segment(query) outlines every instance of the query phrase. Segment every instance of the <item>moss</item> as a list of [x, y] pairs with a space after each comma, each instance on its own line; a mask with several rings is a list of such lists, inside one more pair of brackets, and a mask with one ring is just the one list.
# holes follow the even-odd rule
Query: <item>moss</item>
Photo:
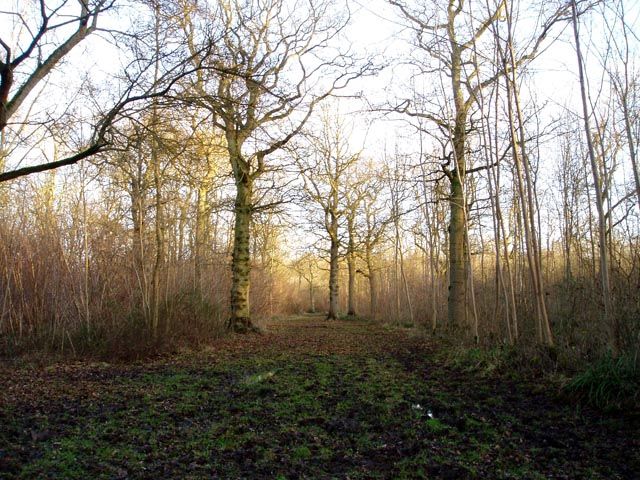
[[[64, 394], [48, 396], [46, 405], [34, 398], [33, 405], [18, 401], [0, 409], [0, 464], [7, 478], [146, 478], [350, 478], [354, 479], [417, 478], [539, 478], [561, 476], [567, 472], [579, 478], [623, 478], [639, 464], [626, 423], [604, 418], [590, 431], [589, 423], [576, 418], [574, 410], [556, 405], [544, 391], [535, 393], [510, 379], [481, 376], [466, 367], [487, 361], [484, 352], [474, 352], [456, 368], [436, 362], [428, 350], [403, 345], [396, 352], [386, 349], [364, 353], [306, 352], [302, 354], [272, 350], [212, 359], [195, 357], [153, 365], [94, 369], [95, 378], [88, 382], [72, 382], [64, 375], [54, 380], [64, 383]], [[352, 343], [362, 342], [363, 337], [357, 331], [340, 330], [336, 335], [352, 335]], [[606, 449], [606, 439], [615, 434], [616, 449]], [[56, 372], [47, 372], [47, 392]], [[28, 433], [45, 431], [50, 435], [34, 438]], [[315, 347], [316, 336], [304, 339]]]

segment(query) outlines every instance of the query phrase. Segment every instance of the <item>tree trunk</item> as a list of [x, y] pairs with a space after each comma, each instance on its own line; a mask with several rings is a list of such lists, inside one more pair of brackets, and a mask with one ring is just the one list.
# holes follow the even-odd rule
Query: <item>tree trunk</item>
[[365, 261], [367, 270], [367, 274], [365, 275], [368, 280], [369, 286], [369, 297], [370, 301], [369, 308], [369, 315], [372, 320], [375, 320], [377, 316], [377, 285], [374, 272], [372, 258], [372, 246], [366, 242], [364, 246], [365, 250]]
[[454, 169], [448, 173], [450, 184], [449, 263], [449, 279], [448, 320], [450, 329], [467, 323], [467, 298], [466, 283], [467, 279], [466, 256], [466, 236], [467, 224], [465, 190], [466, 170], [466, 164], [467, 118], [468, 106], [464, 99], [463, 90], [463, 83], [461, 77], [463, 71], [461, 47], [456, 39], [455, 30], [455, 10], [453, 6], [453, 1], [450, 0], [448, 14], [448, 38], [451, 48], [451, 83], [455, 109], [455, 121], [452, 135]]
[[462, 181], [457, 173], [453, 172], [451, 176], [450, 218], [449, 231], [449, 285], [448, 308], [448, 321], [450, 329], [466, 324], [467, 303], [466, 296], [466, 259], [465, 244], [466, 216]]
[[152, 149], [152, 159], [154, 172], [155, 194], [155, 230], [156, 254], [152, 274], [151, 326], [154, 337], [158, 335], [163, 286], [165, 282], [165, 251], [166, 247], [165, 240], [165, 230], [164, 207], [162, 195], [163, 182], [159, 157], [157, 152], [158, 146], [155, 140]]
[[578, 28], [577, 7], [575, 0], [571, 3], [573, 31], [575, 41], [583, 114], [583, 119], [588, 151], [594, 185], [598, 218], [598, 239], [600, 262], [600, 277], [602, 298], [604, 309], [603, 313], [605, 322], [609, 328], [609, 343], [613, 354], [618, 355], [620, 348], [620, 328], [617, 316], [612, 313], [610, 281], [609, 276], [609, 260], [607, 247], [606, 220], [603, 203], [604, 199], [599, 171], [597, 167], [595, 149], [592, 141], [587, 100], [586, 83]]
[[316, 312], [315, 305], [315, 287], [312, 281], [309, 281], [309, 287], [310, 313], [314, 313]]
[[410, 295], [406, 273], [404, 267], [404, 257], [400, 241], [398, 241], [399, 252], [400, 270], [400, 274], [407, 304], [409, 315], [410, 323], [413, 324], [415, 320], [413, 312], [413, 308]]
[[250, 280], [250, 228], [251, 220], [252, 182], [247, 175], [243, 175], [236, 183], [236, 196], [234, 208], [235, 217], [233, 250], [232, 255], [232, 279], [230, 307], [231, 311], [228, 328], [237, 333], [244, 333], [257, 330], [250, 318], [249, 290]]
[[377, 286], [376, 275], [373, 270], [369, 269], [369, 277], [368, 275], [370, 294], [370, 315], [373, 320], [377, 319], [377, 306], [378, 302], [377, 297]]
[[141, 185], [142, 181], [140, 180], [141, 174], [136, 178], [132, 179], [130, 192], [131, 204], [130, 210], [133, 228], [132, 233], [133, 266], [135, 275], [136, 275], [142, 298], [141, 297], [142, 309], [145, 319], [150, 325], [150, 298], [149, 283], [144, 259], [145, 255], [145, 241], [144, 241], [146, 226], [144, 215], [145, 205], [144, 193]]
[[348, 278], [348, 316], [356, 316], [355, 297], [356, 267], [355, 262], [355, 241], [354, 237], [355, 233], [354, 220], [351, 215], [348, 219], [348, 236], [349, 234], [348, 243], [347, 256]]
[[208, 233], [208, 223], [209, 209], [207, 205], [207, 195], [210, 185], [208, 172], [204, 181], [198, 186], [197, 193], [197, 201], [195, 225], [194, 260], [195, 290], [201, 294], [203, 291], [203, 267], [206, 257], [205, 252], [207, 247]]
[[355, 299], [355, 285], [356, 275], [355, 260], [352, 255], [347, 256], [348, 276], [348, 312], [347, 312], [349, 316], [356, 316]]
[[[330, 254], [329, 290], [329, 311], [326, 319], [332, 320], [337, 319], [338, 315], [339, 286], [338, 282], [339, 264], [338, 262], [339, 258], [339, 241], [337, 237], [337, 232], [331, 235]], [[337, 231], [337, 219], [334, 222]]]

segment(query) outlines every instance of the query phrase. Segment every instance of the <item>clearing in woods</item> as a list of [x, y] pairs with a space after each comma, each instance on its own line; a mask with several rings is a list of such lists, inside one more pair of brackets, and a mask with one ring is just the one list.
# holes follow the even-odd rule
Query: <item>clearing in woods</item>
[[442, 365], [434, 359], [435, 346], [412, 330], [392, 329], [361, 322], [325, 322], [320, 316], [286, 318], [269, 324], [265, 335], [229, 336], [206, 351], [130, 365], [68, 364], [45, 368], [1, 366], [0, 371], [0, 478], [128, 479], [223, 478], [271, 479], [504, 478], [565, 478], [640, 479], [640, 423], [637, 414], [604, 414], [570, 405], [540, 383], [513, 380], [506, 372], [497, 371], [488, 376]]

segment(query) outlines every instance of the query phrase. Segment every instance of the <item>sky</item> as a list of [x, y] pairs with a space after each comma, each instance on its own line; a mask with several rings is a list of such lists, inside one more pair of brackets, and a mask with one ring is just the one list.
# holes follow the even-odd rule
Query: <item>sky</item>
[[[352, 83], [346, 94], [364, 98], [340, 101], [340, 109], [348, 116], [353, 126], [352, 147], [354, 151], [363, 151], [365, 155], [382, 161], [385, 152], [394, 152], [399, 144], [401, 150], [414, 153], [417, 149], [417, 139], [408, 138], [407, 122], [398, 115], [383, 115], [366, 113], [367, 105], [383, 106], [388, 102], [393, 102], [396, 94], [406, 94], [411, 68], [399, 60], [415, 51], [409, 42], [411, 36], [398, 16], [396, 10], [383, 0], [348, 0], [352, 21], [347, 30], [347, 36], [354, 50], [363, 55], [372, 54], [383, 67], [377, 76], [363, 78]], [[567, 24], [558, 40], [530, 65], [522, 95], [535, 97], [538, 103], [545, 105], [544, 114], [549, 118], [559, 116], [565, 107], [579, 113], [575, 52], [572, 43], [572, 33]], [[46, 95], [40, 96], [33, 112], [44, 115], [74, 98], [75, 92], [86, 80], [86, 73], [91, 71], [95, 86], [103, 86], [120, 67], [120, 59], [104, 33], [98, 33], [76, 49], [46, 84]], [[594, 46], [601, 47], [604, 33], [599, 26], [599, 17], [584, 18], [581, 31], [589, 77], [594, 79], [593, 90], [600, 79], [601, 66], [599, 57], [593, 54]], [[626, 1], [626, 21], [636, 33], [640, 30], [640, 3]], [[132, 10], [123, 10], [101, 20], [100, 27], [112, 27], [127, 23]], [[30, 153], [36, 156], [43, 155], [49, 159], [53, 156], [52, 145], [48, 145]], [[0, 32], [9, 32], [12, 16], [0, 15]], [[523, 13], [522, 34], [527, 35], [531, 33], [526, 26], [532, 24], [532, 18]], [[27, 3], [22, 0], [3, 0], [3, 5], [20, 5], [23, 9]], [[16, 151], [16, 159], [24, 155], [24, 151]], [[440, 77], [444, 89], [448, 78]], [[554, 158], [550, 154], [544, 158]]]
[[[353, 82], [350, 88], [350, 94], [366, 96], [367, 102], [376, 105], [383, 105], [409, 82], [407, 74], [411, 70], [397, 60], [413, 50], [407, 40], [411, 37], [398, 17], [396, 9], [383, 0], [347, 0], [353, 20], [347, 31], [347, 38], [352, 42], [354, 50], [364, 55], [373, 54], [378, 63], [385, 66], [376, 77], [369, 77]], [[571, 32], [566, 29], [562, 40], [555, 43], [551, 51], [546, 52], [529, 68], [534, 73], [529, 84], [538, 98], [561, 107], [568, 105], [578, 106], [575, 67], [575, 55], [568, 36]], [[49, 80], [48, 88], [56, 87], [60, 94], [72, 91], [83, 82], [85, 73], [90, 71], [94, 76], [98, 73], [96, 84], [117, 72], [120, 65], [112, 45], [107, 42], [108, 36], [101, 32], [81, 45], [69, 56], [64, 65], [64, 74], [58, 73]], [[366, 138], [354, 138], [355, 148], [363, 144], [372, 144], [376, 151], [384, 144], [392, 143], [397, 131], [405, 128], [403, 122], [388, 122], [388, 115], [381, 125], [357, 127], [356, 132], [369, 132]], [[100, 26], [106, 28], [126, 23], [131, 11], [126, 9], [118, 12], [116, 16], [107, 16], [100, 20]], [[627, 19], [634, 29], [639, 26], [640, 5], [627, 1]], [[583, 27], [585, 50], [589, 50], [589, 40], [599, 41], [602, 32], [588, 31], [594, 28], [593, 24]], [[362, 108], [367, 106], [360, 102], [343, 102], [348, 104], [344, 112], [359, 112], [355, 117], [356, 122], [363, 118]], [[0, 31], [9, 33], [12, 16], [0, 15]], [[587, 67], [593, 70], [599, 69], [596, 58], [587, 58]], [[8, 5], [19, 5], [24, 9], [27, 2], [23, 0], [3, 0]]]

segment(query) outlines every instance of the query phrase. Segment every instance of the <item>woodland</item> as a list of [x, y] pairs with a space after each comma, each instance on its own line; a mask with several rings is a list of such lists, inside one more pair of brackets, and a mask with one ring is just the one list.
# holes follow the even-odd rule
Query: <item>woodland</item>
[[636, 478], [640, 477], [640, 169], [637, 153], [640, 141], [640, 6], [630, 0], [373, 0], [4, 0], [0, 6], [0, 478]]

